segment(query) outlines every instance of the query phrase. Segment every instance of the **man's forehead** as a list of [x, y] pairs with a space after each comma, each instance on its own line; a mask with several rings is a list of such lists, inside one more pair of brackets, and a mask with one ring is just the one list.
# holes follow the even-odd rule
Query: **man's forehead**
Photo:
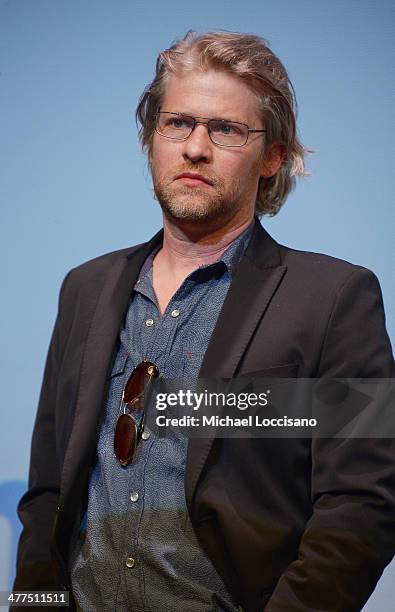
[[193, 116], [208, 117], [216, 117], [236, 121], [244, 121], [249, 117], [258, 113], [259, 107], [257, 97], [245, 81], [225, 71], [215, 70], [197, 70], [170, 74], [165, 87], [161, 110], [185, 113]]

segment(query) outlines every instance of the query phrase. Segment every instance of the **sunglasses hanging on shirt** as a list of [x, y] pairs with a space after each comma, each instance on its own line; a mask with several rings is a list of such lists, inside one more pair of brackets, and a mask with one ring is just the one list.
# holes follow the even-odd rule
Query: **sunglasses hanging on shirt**
[[[135, 367], [128, 379], [122, 394], [120, 409], [121, 414], [118, 417], [115, 428], [114, 439], [114, 449], [115, 455], [121, 465], [125, 467], [132, 462], [137, 450], [138, 445], [141, 440], [144, 429], [145, 417], [145, 401], [147, 397], [149, 387], [153, 379], [157, 378], [159, 374], [159, 369], [154, 363], [144, 360]], [[143, 411], [139, 422], [133, 414]]]

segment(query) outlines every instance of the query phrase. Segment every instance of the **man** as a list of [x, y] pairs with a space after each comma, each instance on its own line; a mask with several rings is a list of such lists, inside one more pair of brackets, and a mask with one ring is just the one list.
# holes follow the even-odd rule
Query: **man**
[[254, 215], [277, 213], [299, 174], [303, 173], [303, 148], [296, 136], [294, 97], [285, 69], [262, 39], [250, 35], [216, 32], [197, 36], [191, 33], [159, 56], [155, 78], [142, 95], [137, 112], [142, 143], [147, 150], [157, 199], [163, 209], [163, 229], [150, 242], [102, 256], [71, 271], [63, 283], [33, 438], [29, 489], [18, 506], [24, 529], [20, 543], [15, 589], [70, 589], [76, 608], [90, 610], [156, 610], [301, 612], [310, 611], [352, 612], [362, 608], [394, 551], [394, 445], [392, 440], [248, 438], [243, 439], [158, 437], [144, 427], [142, 385], [157, 375], [167, 378], [316, 377], [390, 378], [394, 360], [385, 327], [381, 293], [376, 277], [366, 269], [322, 255], [295, 251], [279, 245], [264, 231]]

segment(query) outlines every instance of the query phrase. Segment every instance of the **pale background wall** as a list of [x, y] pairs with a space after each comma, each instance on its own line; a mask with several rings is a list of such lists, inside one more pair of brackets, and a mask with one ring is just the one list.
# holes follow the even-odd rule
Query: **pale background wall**
[[[79, 0], [0, 0], [0, 37], [1, 137], [0, 141], [2, 249], [1, 385], [2, 405], [0, 421], [0, 589], [6, 589], [12, 580], [16, 540], [19, 530], [14, 505], [26, 486], [30, 440], [45, 356], [56, 310], [57, 294], [62, 278], [71, 267], [101, 253], [145, 240], [159, 228], [161, 222], [143, 155], [139, 152], [133, 115], [138, 96], [152, 75], [157, 52], [190, 28], [201, 30], [218, 28], [253, 32], [266, 37], [288, 68], [296, 90], [300, 108], [300, 130], [304, 143], [317, 150], [308, 163], [313, 176], [302, 182], [278, 217], [263, 223], [276, 239], [292, 247], [325, 252], [374, 269], [383, 288], [389, 333], [395, 341], [394, 251], [391, 244], [394, 222], [392, 185], [394, 81], [394, 10], [392, 1], [339, 0], [266, 0], [182, 2], [178, 0], [162, 2]], [[390, 611], [395, 593], [395, 566], [390, 566], [365, 610]]]

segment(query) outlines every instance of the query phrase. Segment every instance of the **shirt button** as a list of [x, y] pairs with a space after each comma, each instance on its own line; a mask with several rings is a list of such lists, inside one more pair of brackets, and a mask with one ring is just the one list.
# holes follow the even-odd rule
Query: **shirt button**
[[174, 318], [178, 317], [180, 313], [179, 309], [175, 309], [171, 312], [171, 316]]
[[151, 433], [148, 429], [145, 429], [142, 434], [142, 438], [143, 440], [147, 440], [150, 436], [150, 432]]
[[138, 492], [133, 492], [130, 496], [130, 500], [133, 502], [137, 502], [139, 498], [139, 496]]
[[146, 321], [146, 325], [147, 327], [151, 327], [154, 323], [153, 319], [147, 319]]
[[132, 557], [127, 557], [125, 564], [126, 564], [126, 567], [131, 568], [133, 568], [135, 565], [135, 559]]

